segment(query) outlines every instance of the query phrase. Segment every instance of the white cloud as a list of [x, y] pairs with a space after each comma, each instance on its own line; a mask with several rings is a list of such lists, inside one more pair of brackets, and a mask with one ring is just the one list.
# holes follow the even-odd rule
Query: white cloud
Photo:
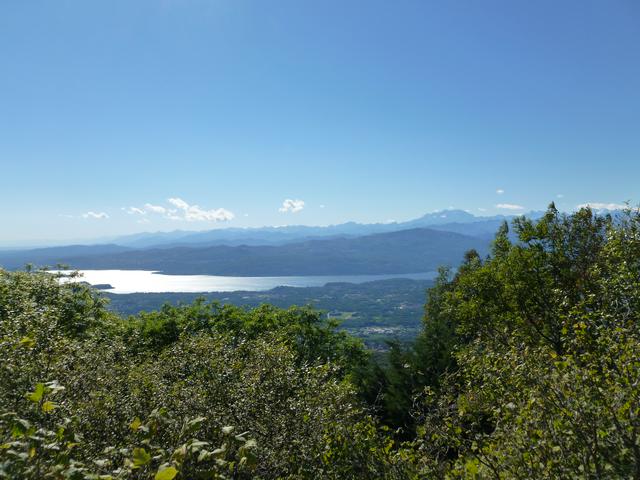
[[185, 201], [179, 198], [170, 198], [169, 197], [168, 202], [180, 209], [186, 210], [189, 208], [189, 204]]
[[303, 200], [295, 199], [296, 200], [290, 199], [285, 199], [282, 205], [279, 209], [280, 212], [285, 213], [287, 212], [296, 213], [304, 209], [305, 203]]
[[318, 206], [320, 207], [319, 208], [323, 209], [326, 207], [324, 206], [326, 205], [322, 204]]
[[503, 203], [495, 205], [495, 207], [499, 209], [514, 210], [522, 210], [525, 208], [522, 206], [514, 204]]
[[478, 211], [485, 212], [488, 210], [485, 208], [478, 207]]
[[122, 210], [129, 214], [133, 214], [146, 215], [147, 212], [145, 210], [135, 207], [125, 207], [127, 208], [122, 208]]
[[181, 216], [176, 214], [177, 210], [169, 210], [165, 216], [170, 220], [175, 221], [181, 221], [185, 219]]
[[157, 213], [162, 214], [166, 213], [166, 208], [161, 206], [153, 205], [147, 202], [144, 206], [145, 210], [149, 212]]
[[82, 213], [82, 218], [89, 219], [89, 218], [96, 219], [108, 219], [109, 215], [104, 212], [98, 212], [98, 213], [91, 211], [88, 212], [83, 214]]
[[[145, 203], [143, 207], [129, 207], [121, 209], [129, 214], [141, 215], [156, 214], [161, 215], [170, 220], [179, 221], [214, 221], [212, 222], [233, 220], [234, 216], [233, 213], [223, 208], [207, 210], [197, 205], [191, 205], [180, 198], [169, 198], [168, 202], [176, 208], [171, 208], [160, 205], [156, 205], [149, 203]], [[144, 222], [140, 221], [137, 223], [149, 223], [149, 220]]]
[[505, 191], [502, 189], [497, 189], [496, 192], [499, 196], [500, 195], [504, 194]]
[[159, 205], [153, 205], [150, 203], [145, 203], [142, 208], [136, 207], [127, 207], [122, 209], [130, 215], [145, 215], [148, 213], [158, 213], [163, 214], [167, 213], [167, 209]]
[[226, 209], [222, 208], [207, 210], [203, 209], [197, 205], [190, 205], [185, 201], [179, 198], [169, 198], [168, 202], [175, 206], [179, 210], [169, 210], [168, 215], [170, 219], [179, 219], [189, 221], [228, 221], [234, 219], [234, 214]]
[[590, 208], [594, 210], [621, 210], [627, 208], [627, 205], [621, 204], [611, 203], [591, 202], [581, 204], [576, 207], [577, 209], [586, 208]]
[[564, 194], [557, 194], [557, 198], [564, 198]]
[[147, 224], [152, 223], [150, 219], [146, 217], [147, 214], [152, 213], [160, 214], [165, 215], [167, 211], [165, 207], [149, 204], [151, 203], [146, 203], [142, 208], [136, 207], [131, 206], [131, 207], [122, 208], [122, 210], [131, 215], [139, 215], [144, 217], [136, 221], [136, 223], [141, 224]]
[[168, 211], [165, 207], [151, 204], [147, 202], [142, 208], [132, 206], [130, 207], [123, 208], [121, 209], [129, 214], [146, 215], [149, 213], [153, 213], [164, 214]]

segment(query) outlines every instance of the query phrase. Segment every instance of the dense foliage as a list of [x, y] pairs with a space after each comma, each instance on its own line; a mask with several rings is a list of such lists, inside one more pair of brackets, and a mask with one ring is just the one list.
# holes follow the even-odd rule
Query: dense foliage
[[201, 302], [188, 306], [166, 308], [124, 320], [106, 311], [97, 293], [80, 284], [59, 285], [49, 273], [1, 273], [0, 285], [0, 478], [155, 478], [332, 477], [353, 476], [372, 478], [392, 474], [388, 441], [379, 434], [372, 419], [361, 406], [347, 377], [366, 357], [359, 343], [323, 321], [321, 315], [307, 309], [280, 310], [266, 306], [251, 311]]
[[61, 284], [49, 273], [0, 273], [0, 478], [418, 478], [612, 478], [640, 478], [640, 213], [630, 210], [616, 218], [596, 216], [588, 208], [571, 215], [562, 215], [552, 206], [537, 223], [521, 218], [498, 231], [491, 255], [483, 259], [476, 251], [468, 252], [456, 274], [444, 269], [428, 296], [422, 332], [410, 349], [396, 342], [383, 362], [372, 360], [359, 342], [308, 308], [280, 309], [265, 305], [251, 310], [199, 301], [187, 306], [164, 306], [158, 311], [122, 318], [106, 310], [99, 294], [80, 284]]
[[412, 349], [395, 354], [401, 357], [386, 372], [388, 392], [422, 391], [419, 396], [394, 396], [405, 404], [402, 410], [383, 405], [383, 413], [418, 435], [412, 445], [420, 451], [421, 473], [428, 477], [533, 478], [640, 478], [640, 212], [630, 210], [616, 217], [596, 216], [587, 208], [569, 216], [561, 214], [552, 206], [538, 223], [520, 217], [512, 224], [516, 239], [512, 241], [506, 224], [497, 234], [491, 256], [485, 259], [470, 251], [455, 276], [444, 270], [426, 305], [424, 331]]

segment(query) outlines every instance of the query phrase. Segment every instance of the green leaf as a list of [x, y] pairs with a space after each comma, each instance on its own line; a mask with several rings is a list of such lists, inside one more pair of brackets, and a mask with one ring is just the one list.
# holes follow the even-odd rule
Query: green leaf
[[198, 457], [197, 461], [200, 462], [207, 460], [213, 455], [213, 452], [210, 452], [206, 450], [201, 450]]
[[47, 401], [43, 403], [41, 408], [44, 413], [48, 413], [54, 410], [58, 405], [55, 403], [51, 401]]
[[138, 468], [147, 464], [151, 461], [151, 455], [143, 448], [134, 448], [133, 453], [133, 460], [134, 468]]
[[200, 416], [188, 421], [187, 426], [190, 428], [196, 428], [200, 426], [205, 420], [206, 422], [206, 417], [202, 416]]
[[478, 471], [478, 461], [475, 459], [470, 459], [465, 463], [465, 468], [468, 473], [473, 476], [477, 475]]
[[36, 344], [35, 340], [28, 336], [24, 336], [26, 337], [21, 338], [19, 342], [20, 345], [29, 348], [33, 348]]
[[204, 447], [205, 447], [209, 446], [209, 442], [195, 440], [189, 443], [189, 447], [193, 452], [198, 451]]
[[137, 417], [130, 423], [130, 427], [133, 431], [137, 431], [142, 424], [141, 420]]
[[156, 474], [154, 478], [156, 480], [173, 480], [175, 476], [176, 476], [178, 472], [176, 468], [172, 466], [167, 466], [169, 467], [161, 467]]
[[[243, 447], [245, 449], [250, 449], [255, 448], [257, 447], [257, 443], [255, 439], [249, 439], [245, 444]], [[394, 442], [390, 442], [390, 445], [394, 444], [392, 443]]]
[[35, 403], [39, 403], [43, 397], [45, 389], [45, 385], [42, 383], [38, 383], [35, 388], [34, 392], [27, 394], [27, 398], [31, 401]]
[[184, 437], [192, 434], [198, 430], [202, 424], [206, 421], [206, 417], [201, 416], [193, 419], [185, 423], [182, 430], [181, 435]]

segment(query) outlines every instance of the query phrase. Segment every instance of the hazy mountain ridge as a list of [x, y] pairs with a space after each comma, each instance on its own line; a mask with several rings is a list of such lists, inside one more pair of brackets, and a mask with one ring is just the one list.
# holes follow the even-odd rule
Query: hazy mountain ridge
[[[493, 235], [502, 222], [510, 221], [519, 215], [476, 216], [464, 210], [451, 209], [426, 214], [419, 218], [403, 222], [378, 223], [368, 224], [353, 222], [324, 226], [316, 226], [294, 225], [277, 227], [233, 228], [216, 229], [199, 232], [179, 231], [135, 234], [114, 239], [115, 244], [137, 248], [159, 247], [163, 245], [184, 246], [192, 244], [229, 245], [277, 245], [334, 236], [360, 236], [418, 228], [430, 228], [475, 236]], [[542, 212], [529, 212], [526, 216], [538, 219]]]
[[[52, 266], [61, 263], [82, 269], [133, 269], [156, 270], [176, 274], [208, 274], [244, 276], [309, 275], [413, 273], [433, 270], [442, 264], [457, 265], [466, 249], [486, 250], [497, 229], [503, 222], [512, 220], [517, 215], [503, 216], [479, 217], [462, 210], [447, 210], [428, 214], [408, 222], [367, 224], [352, 222], [327, 226], [296, 226], [218, 229], [201, 232], [180, 231], [136, 234], [118, 238], [109, 244], [79, 245], [0, 252], [0, 266], [10, 269], [18, 269], [29, 263]], [[527, 216], [537, 219], [541, 212], [530, 212]]]
[[[410, 229], [399, 231], [348, 238], [343, 237], [331, 239], [310, 240], [282, 245], [268, 246], [237, 246], [219, 245], [204, 247], [186, 247], [114, 250], [108, 253], [76, 255], [52, 254], [49, 258], [42, 257], [43, 263], [51, 264], [64, 263], [79, 269], [127, 269], [156, 270], [173, 274], [205, 274], [241, 276], [325, 275], [348, 274], [395, 274], [433, 271], [440, 265], [457, 265], [465, 251], [475, 248], [485, 253], [490, 243], [485, 239], [467, 236], [456, 233], [429, 229]], [[8, 268], [20, 268], [19, 257], [13, 254], [13, 265], [6, 263], [6, 258], [0, 255], [0, 261]], [[83, 250], [91, 252], [91, 246]]]
[[105, 244], [103, 245], [73, 245], [57, 247], [52, 247], [24, 250], [18, 250], [0, 251], [0, 266], [9, 269], [16, 269], [24, 267], [27, 263], [32, 263], [36, 266], [48, 265], [52, 266], [58, 263], [64, 263], [63, 259], [71, 256], [88, 255], [107, 255], [119, 253], [132, 250], [131, 248], [119, 245], [111, 244]]

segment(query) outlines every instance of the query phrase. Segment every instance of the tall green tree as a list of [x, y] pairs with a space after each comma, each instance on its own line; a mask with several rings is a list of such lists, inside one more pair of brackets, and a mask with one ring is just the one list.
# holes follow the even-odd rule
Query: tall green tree
[[640, 478], [640, 269], [640, 213], [631, 209], [616, 217], [594, 215], [588, 208], [566, 216], [551, 205], [543, 218], [536, 222], [521, 217], [512, 224], [518, 239], [511, 241], [506, 226], [498, 232], [491, 257], [481, 261], [472, 254], [440, 295], [432, 295], [430, 310], [454, 325], [457, 339], [452, 351], [456, 367], [440, 379], [440, 390], [427, 388], [422, 395], [420, 439], [424, 472], [437, 476], [495, 478]]

